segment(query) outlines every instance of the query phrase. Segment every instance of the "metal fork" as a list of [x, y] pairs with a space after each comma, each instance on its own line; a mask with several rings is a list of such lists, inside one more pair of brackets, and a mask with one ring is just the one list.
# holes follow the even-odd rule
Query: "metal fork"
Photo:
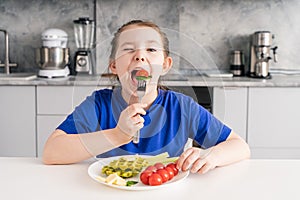
[[[140, 103], [142, 98], [145, 94], [146, 88], [146, 81], [144, 80], [138, 80], [137, 91], [137, 95], [139, 99], [139, 101]], [[133, 143], [135, 143], [135, 144], [139, 143], [140, 135], [140, 131], [139, 129], [133, 138]]]

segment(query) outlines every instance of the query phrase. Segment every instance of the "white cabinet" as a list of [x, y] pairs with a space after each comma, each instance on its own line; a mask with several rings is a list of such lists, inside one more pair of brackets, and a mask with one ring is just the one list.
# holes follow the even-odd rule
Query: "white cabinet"
[[258, 158], [300, 158], [300, 128], [299, 124], [300, 114], [300, 88], [249, 88], [249, 103], [248, 126], [248, 142], [251, 148], [253, 157]]
[[223, 122], [228, 126], [233, 129], [233, 131], [240, 135], [240, 136], [246, 140], [247, 128], [247, 103], [248, 99], [247, 94], [247, 88], [235, 87], [215, 87], [213, 90], [213, 113], [217, 118]]
[[37, 155], [38, 157], [42, 156], [44, 146], [47, 140], [50, 135], [56, 128], [66, 117], [67, 116], [61, 115], [38, 115], [37, 118], [37, 142], [38, 146], [37, 151]]
[[0, 86], [0, 129], [1, 127], [0, 136], [0, 156], [36, 156], [36, 124], [35, 122], [36, 116], [35, 101], [36, 103], [35, 92], [35, 86]]
[[37, 144], [37, 148], [38, 156], [42, 156], [44, 145], [47, 139], [50, 135], [61, 122], [65, 119], [67, 115], [71, 113], [77, 105], [79, 105], [87, 96], [91, 95], [93, 91], [101, 89], [96, 87], [90, 86], [37, 86]]

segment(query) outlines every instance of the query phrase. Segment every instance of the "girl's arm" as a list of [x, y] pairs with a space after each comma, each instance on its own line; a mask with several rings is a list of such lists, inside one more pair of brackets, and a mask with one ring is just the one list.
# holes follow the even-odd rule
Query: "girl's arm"
[[55, 130], [49, 138], [44, 147], [43, 160], [44, 164], [69, 164], [78, 162], [103, 153], [120, 146], [129, 143], [132, 139], [134, 134], [140, 129], [144, 126], [144, 119], [140, 115], [140, 114], [144, 115], [147, 112], [143, 109], [148, 105], [146, 104], [137, 103], [129, 106], [121, 112], [117, 126], [114, 128], [90, 133], [78, 134], [69, 134], [59, 129]]
[[131, 137], [124, 133], [117, 127], [116, 128], [107, 130], [90, 133], [82, 134], [68, 134], [63, 131], [58, 129], [54, 131], [47, 141], [45, 145], [43, 156], [43, 162], [46, 164], [69, 164], [79, 162], [97, 155], [105, 152], [122, 145], [127, 143], [131, 141]]

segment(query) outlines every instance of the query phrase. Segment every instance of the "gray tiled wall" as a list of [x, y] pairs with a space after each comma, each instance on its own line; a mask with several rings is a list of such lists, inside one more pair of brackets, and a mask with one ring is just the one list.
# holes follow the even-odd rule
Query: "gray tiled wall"
[[[74, 0], [47, 1], [39, 0], [0, 0], [0, 28], [8, 29], [10, 36], [10, 45], [11, 61], [19, 63], [18, 71], [33, 71], [37, 70], [34, 57], [34, 49], [41, 46], [40, 35], [45, 29], [54, 27], [64, 29], [69, 35], [69, 46], [73, 55], [76, 50], [73, 31], [73, 20], [81, 16], [88, 16], [96, 19], [97, 27], [97, 72], [99, 73], [106, 70], [110, 45], [109, 44], [113, 34], [120, 25], [132, 19], [144, 19], [153, 21], [162, 27], [169, 36], [171, 44], [171, 50], [176, 62], [174, 67], [186, 67], [191, 66], [199, 68], [214, 68], [229, 69], [229, 52], [234, 49], [240, 49], [245, 51], [247, 64], [248, 60], [250, 34], [260, 30], [270, 30], [275, 36], [274, 45], [278, 46], [279, 61], [276, 65], [271, 62], [273, 67], [279, 68], [300, 69], [300, 43], [299, 39], [300, 35], [300, 11], [300, 0], [262, 0], [258, 1], [250, 0], [153, 0], [90, 0], [86, 1]], [[4, 61], [3, 36], [0, 34], [0, 60]]]

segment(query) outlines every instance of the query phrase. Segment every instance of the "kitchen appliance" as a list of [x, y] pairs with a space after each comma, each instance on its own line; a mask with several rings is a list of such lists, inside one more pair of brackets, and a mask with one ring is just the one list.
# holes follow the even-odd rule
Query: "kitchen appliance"
[[67, 48], [67, 44], [68, 36], [66, 32], [62, 30], [58, 29], [48, 29], [43, 32], [41, 37], [42, 41], [42, 47], [36, 50], [36, 61], [39, 66], [38, 76], [47, 78], [64, 77], [68, 76], [70, 74], [69, 67], [69, 48]]
[[230, 69], [231, 73], [235, 76], [244, 76], [245, 74], [244, 56], [244, 55], [243, 51], [237, 50], [235, 50], [231, 52], [230, 61]]
[[74, 62], [75, 64], [75, 72], [80, 73], [93, 74], [94, 62], [92, 55], [91, 49], [94, 47], [94, 40], [95, 24], [94, 20], [91, 20], [87, 17], [82, 17], [77, 20], [74, 20], [74, 33], [75, 37], [76, 45], [78, 49], [75, 54]]
[[277, 55], [276, 51], [278, 47], [276, 46], [272, 48], [272, 42], [274, 38], [274, 34], [273, 36], [270, 31], [256, 31], [252, 36], [251, 46], [250, 59], [250, 68], [249, 75], [250, 77], [259, 78], [271, 78], [271, 76], [269, 72], [269, 61], [272, 59], [271, 55], [271, 51], [273, 51], [273, 58], [274, 62], [277, 62]]

